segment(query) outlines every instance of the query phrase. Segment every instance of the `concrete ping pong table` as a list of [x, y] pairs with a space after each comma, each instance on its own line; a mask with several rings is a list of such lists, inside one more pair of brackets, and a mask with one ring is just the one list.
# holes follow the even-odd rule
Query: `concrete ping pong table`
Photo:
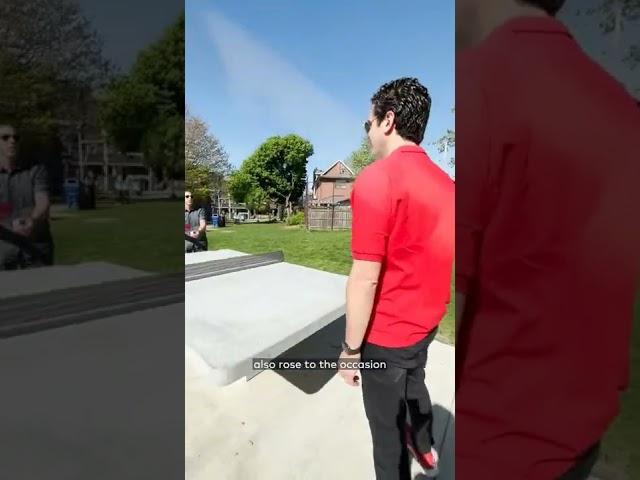
[[175, 448], [175, 439], [185, 435], [181, 409], [176, 409], [184, 400], [182, 388], [171, 389], [171, 381], [183, 378], [183, 350], [174, 348], [177, 335], [182, 335], [184, 304], [183, 274], [154, 274], [103, 262], [46, 267], [30, 270], [0, 272], [0, 376], [3, 380], [0, 398], [0, 456], [4, 478], [46, 478], [50, 479], [89, 478], [96, 480], [116, 478], [182, 478], [183, 451]]
[[345, 293], [347, 277], [284, 262], [280, 252], [263, 255], [248, 255], [232, 250], [218, 250], [185, 254], [185, 302], [188, 307], [185, 312], [185, 354], [200, 361], [211, 370], [212, 381], [219, 385], [226, 385], [244, 377], [250, 378], [261, 372], [253, 369], [253, 358], [275, 358], [345, 314]]

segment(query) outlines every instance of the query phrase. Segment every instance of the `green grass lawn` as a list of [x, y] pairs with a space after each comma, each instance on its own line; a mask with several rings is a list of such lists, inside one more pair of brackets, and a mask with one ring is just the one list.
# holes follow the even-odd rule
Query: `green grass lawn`
[[[231, 249], [252, 254], [264, 253], [277, 250], [282, 250], [286, 261], [292, 263], [335, 273], [347, 275], [351, 267], [351, 256], [350, 249], [351, 231], [316, 231], [310, 232], [300, 227], [287, 227], [280, 224], [248, 224], [246, 225], [236, 225], [214, 230], [208, 232], [209, 249]], [[449, 343], [453, 343], [454, 337], [454, 305], [452, 304], [441, 324], [439, 333], [440, 339]], [[454, 298], [452, 293], [452, 303]]]
[[180, 271], [184, 268], [183, 239], [183, 229], [180, 224], [181, 218], [182, 203], [178, 201], [149, 201], [137, 203], [100, 208], [90, 211], [79, 211], [56, 218], [54, 212], [51, 225], [55, 246], [55, 264], [72, 264], [84, 262], [99, 261], [109, 262], [149, 271], [164, 272]]
[[640, 348], [640, 294], [636, 302], [634, 330], [631, 342], [631, 374], [629, 388], [622, 396], [622, 406], [621, 413], [606, 436], [603, 446], [602, 455], [603, 471], [602, 478], [618, 478], [608, 472], [607, 467], [611, 466], [613, 472], [624, 472], [624, 478], [631, 480], [640, 479]]

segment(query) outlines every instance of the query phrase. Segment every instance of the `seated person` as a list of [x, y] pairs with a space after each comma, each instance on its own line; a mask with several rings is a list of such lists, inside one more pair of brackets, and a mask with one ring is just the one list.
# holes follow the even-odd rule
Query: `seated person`
[[[0, 237], [0, 270], [35, 267], [53, 264], [53, 244], [49, 223], [49, 209], [50, 205], [48, 176], [46, 168], [41, 164], [30, 167], [22, 166], [17, 161], [19, 145], [19, 136], [15, 127], [8, 124], [0, 124], [0, 224], [3, 228], [4, 238]], [[9, 235], [20, 240], [20, 243], [10, 239]]]
[[206, 227], [205, 212], [203, 208], [194, 208], [193, 203], [193, 196], [191, 192], [187, 191], [185, 193], [185, 233], [191, 240], [185, 239], [185, 253], [188, 253], [207, 250], [208, 246], [206, 234]]

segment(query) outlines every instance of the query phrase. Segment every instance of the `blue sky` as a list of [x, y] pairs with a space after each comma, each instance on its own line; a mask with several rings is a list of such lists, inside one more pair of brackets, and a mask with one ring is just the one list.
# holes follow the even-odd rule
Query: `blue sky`
[[269, 136], [296, 132], [314, 144], [315, 154], [309, 159], [308, 172], [315, 167], [324, 169], [337, 160], [344, 160], [360, 144], [372, 94], [382, 83], [403, 76], [416, 76], [429, 89], [433, 103], [424, 145], [435, 161], [440, 161], [446, 171], [445, 161], [433, 146], [426, 145], [454, 127], [454, 17], [453, 2], [443, 1], [405, 0], [400, 9], [383, 0], [317, 1], [277, 0], [264, 1], [186, 0], [186, 99], [191, 112], [204, 119], [229, 153], [232, 164], [237, 167]]

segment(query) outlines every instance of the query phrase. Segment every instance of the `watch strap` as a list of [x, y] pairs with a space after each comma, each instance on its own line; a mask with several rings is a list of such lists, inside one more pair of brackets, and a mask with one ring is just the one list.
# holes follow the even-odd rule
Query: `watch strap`
[[346, 342], [347, 341], [343, 341], [342, 344], [342, 348], [343, 352], [348, 354], [351, 355], [359, 354], [361, 350], [361, 346], [355, 349], [351, 348]]

